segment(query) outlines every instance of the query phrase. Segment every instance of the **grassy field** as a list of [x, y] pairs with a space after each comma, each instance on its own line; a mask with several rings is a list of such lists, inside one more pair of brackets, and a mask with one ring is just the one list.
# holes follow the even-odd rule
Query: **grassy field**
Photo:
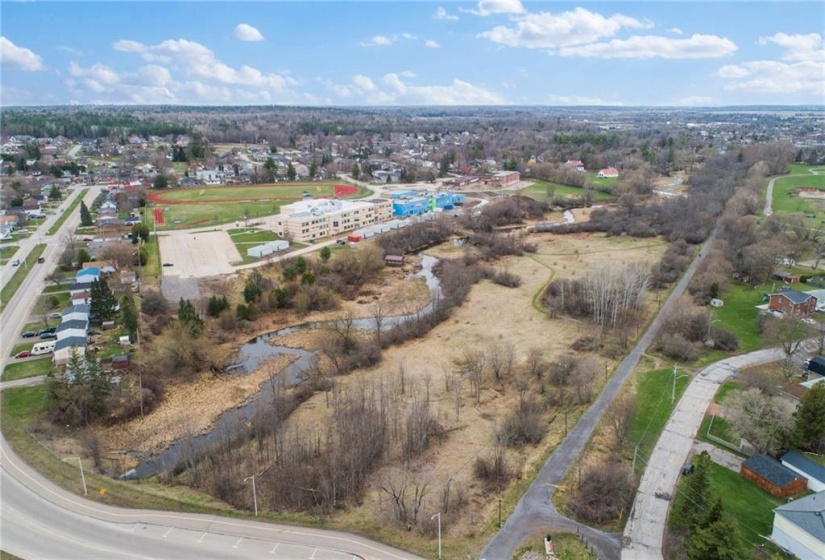
[[162, 205], [168, 202], [194, 202], [199, 203], [222, 202], [275, 202], [287, 200], [291, 202], [300, 199], [305, 191], [314, 197], [331, 197], [334, 193], [333, 185], [338, 183], [323, 183], [286, 183], [253, 185], [226, 187], [213, 187], [176, 189], [165, 191], [155, 191], [152, 200], [159, 197], [157, 204]]
[[721, 404], [724, 402], [735, 392], [743, 389], [744, 385], [736, 381], [727, 380], [723, 383], [714, 396], [714, 403]]
[[73, 201], [67, 209], [48, 231], [46, 235], [54, 235], [60, 228], [73, 211], [74, 211], [79, 207], [80, 203], [86, 195], [89, 189], [87, 188], [81, 191], [79, 195], [75, 197]]
[[[644, 458], [649, 457], [658, 439], [660, 434], [671, 414], [674, 406], [671, 402], [671, 396], [673, 389], [673, 368], [655, 370], [636, 373], [636, 406], [628, 433], [628, 445], [631, 449], [638, 445], [639, 455]], [[690, 379], [684, 370], [677, 369], [676, 396], [677, 403], [689, 383]]]
[[731, 284], [720, 297], [724, 302], [724, 306], [713, 310], [714, 318], [721, 320], [718, 326], [731, 331], [736, 334], [740, 341], [740, 352], [747, 352], [756, 350], [762, 347], [760, 336], [756, 329], [755, 322], [760, 311], [754, 306], [762, 304], [762, 294], [772, 291], [772, 284], [765, 284], [752, 289], [747, 284]]
[[13, 297], [27, 276], [30, 267], [37, 266], [37, 259], [42, 255], [46, 248], [46, 244], [38, 244], [32, 250], [26, 259], [17, 268], [13, 275], [9, 280], [0, 293], [0, 313], [4, 310], [8, 301]]
[[144, 278], [158, 278], [161, 273], [161, 267], [158, 237], [152, 234], [145, 245], [145, 247], [147, 254], [147, 264], [141, 268], [141, 272]]
[[19, 248], [17, 245], [6, 245], [1, 247], [0, 248], [0, 265], [6, 264], [13, 256]]
[[232, 229], [228, 230], [231, 239], [236, 246], [242, 258], [242, 263], [247, 263], [259, 261], [260, 259], [253, 257], [247, 256], [247, 250], [258, 245], [271, 241], [279, 240], [281, 238], [271, 230], [261, 230], [253, 228], [247, 229]]
[[14, 363], [7, 365], [4, 369], [0, 380], [7, 381], [45, 375], [50, 372], [52, 364], [51, 355], [48, 355], [43, 358]]
[[[539, 180], [535, 180], [532, 185], [520, 190], [519, 194], [530, 197], [538, 201], [543, 201], [547, 199], [547, 191], [548, 187], [553, 187], [556, 196], [583, 196], [585, 189]], [[591, 192], [594, 200], [609, 200], [613, 198], [610, 194], [593, 190]]]

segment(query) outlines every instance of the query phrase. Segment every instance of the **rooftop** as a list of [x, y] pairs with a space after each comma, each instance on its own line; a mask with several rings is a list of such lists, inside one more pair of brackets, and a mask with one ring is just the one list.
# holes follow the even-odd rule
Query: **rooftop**
[[785, 291], [776, 292], [769, 295], [782, 295], [788, 298], [792, 303], [797, 304], [805, 303], [809, 298], [814, 297], [813, 295], [795, 290], [783, 290]]
[[809, 459], [802, 454], [795, 451], [789, 451], [781, 457], [781, 461], [797, 468], [810, 477], [822, 482], [825, 482], [825, 467]]
[[825, 490], [796, 500], [779, 507], [774, 510], [776, 514], [786, 518], [821, 542], [825, 544]]
[[797, 479], [802, 477], [778, 461], [764, 454], [755, 454], [743, 462], [742, 466], [746, 467], [756, 474], [775, 485], [779, 487], [784, 487]]

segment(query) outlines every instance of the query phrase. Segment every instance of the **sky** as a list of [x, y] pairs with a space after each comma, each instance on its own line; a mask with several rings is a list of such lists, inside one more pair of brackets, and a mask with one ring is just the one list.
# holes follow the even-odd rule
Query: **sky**
[[825, 2], [529, 2], [514, 0], [381, 2], [340, 0], [333, 2], [81, 2], [3, 1], [0, 5], [0, 102], [3, 106], [93, 104], [381, 106], [392, 105], [569, 105], [642, 106], [825, 105]]

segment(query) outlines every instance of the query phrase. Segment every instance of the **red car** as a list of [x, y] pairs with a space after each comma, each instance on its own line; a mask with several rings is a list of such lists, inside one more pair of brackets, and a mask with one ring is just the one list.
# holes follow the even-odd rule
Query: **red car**
[[23, 358], [29, 357], [31, 356], [31, 352], [29, 351], [22, 351], [17, 354], [14, 357], [18, 359]]

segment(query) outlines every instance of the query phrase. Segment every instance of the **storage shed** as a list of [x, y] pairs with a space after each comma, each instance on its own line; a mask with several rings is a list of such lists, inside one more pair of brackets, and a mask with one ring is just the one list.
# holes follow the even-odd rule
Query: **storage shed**
[[280, 251], [286, 250], [289, 246], [289, 242], [285, 240], [277, 240], [253, 247], [247, 250], [247, 255], [251, 257], [261, 258]]
[[384, 258], [385, 264], [389, 266], [403, 266], [405, 259], [403, 255], [393, 254], [387, 254]]
[[806, 477], [800, 475], [769, 456], [761, 454], [755, 454], [742, 463], [740, 470], [740, 474], [752, 481], [771, 494], [778, 497], [786, 497], [798, 494], [806, 490], [808, 481]]
[[825, 491], [825, 467], [813, 461], [802, 454], [795, 451], [789, 451], [780, 458], [782, 464], [808, 480], [807, 487], [810, 491], [818, 492]]

